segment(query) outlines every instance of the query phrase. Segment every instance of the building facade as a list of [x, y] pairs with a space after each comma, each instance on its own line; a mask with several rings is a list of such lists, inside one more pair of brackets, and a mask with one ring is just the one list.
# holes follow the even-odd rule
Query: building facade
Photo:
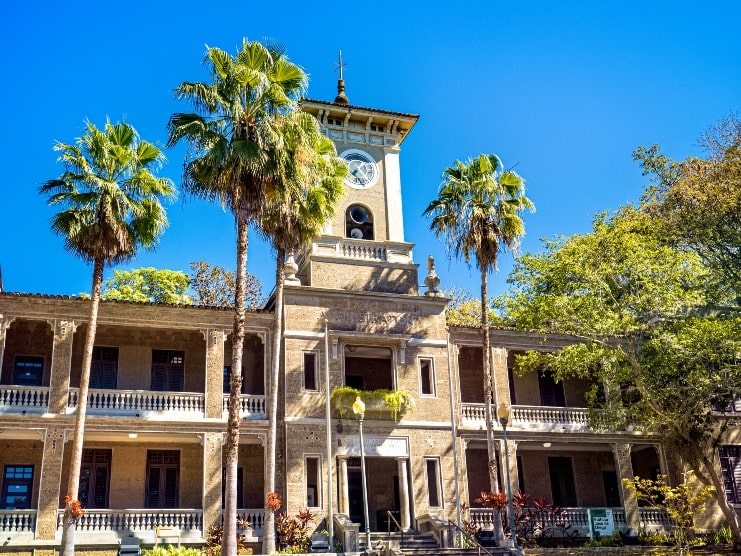
[[[384, 531], [391, 525], [432, 533], [444, 544], [451, 524], [464, 519], [489, 528], [489, 512], [474, 502], [489, 485], [480, 330], [445, 326], [446, 299], [438, 293], [433, 261], [428, 261], [422, 287], [412, 244], [405, 241], [402, 212], [400, 156], [402, 142], [417, 121], [416, 115], [352, 106], [342, 94], [333, 102], [304, 100], [303, 109], [315, 115], [350, 167], [346, 193], [336, 215], [308, 250], [287, 264], [284, 341], [279, 353], [271, 353], [274, 320], [270, 309], [249, 314], [244, 350], [238, 482], [238, 512], [250, 521], [256, 542], [262, 537], [267, 429], [266, 396], [273, 357], [281, 361], [276, 485], [288, 515], [309, 507], [319, 528], [332, 528], [348, 549], [357, 548], [363, 530]], [[220, 523], [222, 513], [223, 447], [229, 391], [232, 313], [226, 309], [103, 301], [101, 305], [94, 352], [79, 496], [86, 513], [78, 522], [76, 539], [79, 546], [115, 545], [130, 536], [154, 544], [157, 526], [176, 529], [184, 542], [200, 543], [209, 525]], [[59, 296], [0, 293], [0, 469], [2, 473], [0, 527], [6, 551], [45, 553], [58, 546], [89, 301]], [[622, 477], [678, 474], [659, 439], [628, 431], [606, 434], [590, 430], [583, 396], [590, 385], [575, 381], [556, 383], [548, 373], [514, 374], [514, 355], [530, 350], [554, 350], [574, 339], [493, 328], [491, 338], [495, 403], [511, 410], [506, 443], [502, 426], [494, 421], [500, 486], [543, 497], [566, 509], [572, 530], [589, 533], [588, 509], [610, 508], [616, 528], [664, 527], [663, 516], [639, 506], [622, 487]], [[730, 438], [721, 455], [729, 496], [738, 503], [741, 492], [741, 438]], [[368, 524], [365, 520], [359, 423], [352, 410], [352, 389], [360, 390], [366, 404], [363, 449], [367, 481]], [[718, 523], [712, 507], [707, 514], [708, 527]]]

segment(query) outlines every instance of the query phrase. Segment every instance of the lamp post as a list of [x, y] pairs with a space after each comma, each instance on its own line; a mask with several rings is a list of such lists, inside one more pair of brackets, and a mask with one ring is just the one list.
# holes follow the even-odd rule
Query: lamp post
[[509, 446], [507, 440], [506, 428], [510, 417], [510, 410], [508, 406], [502, 403], [498, 406], [497, 413], [498, 418], [503, 428], [503, 433], [505, 445], [505, 460], [508, 488], [508, 499], [511, 533], [511, 537], [514, 548], [518, 548], [516, 532], [516, 523], [514, 509], [509, 458]]
[[365, 529], [366, 545], [366, 550], [370, 550], [371, 546], [368, 507], [368, 496], [366, 476], [365, 456], [363, 430], [363, 422], [365, 410], [365, 404], [358, 395], [352, 406], [352, 409], [359, 423], [360, 450], [361, 458], [361, 469], [363, 496]]

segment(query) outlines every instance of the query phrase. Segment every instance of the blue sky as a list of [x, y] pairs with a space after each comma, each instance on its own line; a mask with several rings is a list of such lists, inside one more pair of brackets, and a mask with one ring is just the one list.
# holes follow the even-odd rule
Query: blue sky
[[[736, 1], [507, 2], [481, 1], [407, 3], [299, 2], [192, 2], [188, 1], [40, 2], [5, 2], [0, 10], [0, 49], [2, 60], [0, 103], [4, 107], [0, 154], [0, 261], [5, 291], [70, 295], [90, 290], [91, 268], [63, 250], [61, 239], [50, 233], [48, 222], [54, 211], [37, 192], [39, 184], [62, 173], [52, 148], [55, 140], [71, 142], [82, 133], [85, 118], [97, 124], [125, 119], [146, 139], [165, 145], [167, 120], [174, 111], [190, 111], [189, 105], [175, 101], [172, 92], [179, 82], [208, 79], [202, 62], [206, 44], [234, 52], [243, 38], [283, 41], [289, 57], [310, 73], [309, 98], [332, 100], [337, 93], [334, 66], [340, 48], [347, 66], [344, 74], [350, 104], [420, 114], [420, 120], [403, 144], [401, 160], [406, 240], [417, 244], [413, 253], [423, 279], [426, 256], [435, 255], [443, 289], [455, 284], [478, 294], [479, 272], [447, 258], [442, 243], [431, 234], [421, 213], [437, 193], [442, 170], [456, 160], [494, 151], [527, 180], [527, 193], [538, 209], [527, 216], [523, 250], [539, 251], [539, 238], [588, 232], [594, 213], [637, 200], [646, 181], [630, 155], [637, 146], [657, 143], [674, 159], [698, 153], [696, 142], [701, 132], [731, 112], [741, 112], [741, 4]], [[149, 266], [188, 271], [190, 261], [203, 260], [230, 268], [234, 267], [234, 228], [231, 216], [220, 209], [182, 196], [167, 209], [171, 225], [154, 253], [143, 252], [121, 269]], [[271, 290], [274, 265], [269, 248], [252, 239], [247, 269], [262, 280], [266, 293]], [[169, 163], [160, 171], [179, 186], [184, 148], [168, 150]], [[490, 283], [490, 294], [503, 292], [512, 257], [506, 253]]]

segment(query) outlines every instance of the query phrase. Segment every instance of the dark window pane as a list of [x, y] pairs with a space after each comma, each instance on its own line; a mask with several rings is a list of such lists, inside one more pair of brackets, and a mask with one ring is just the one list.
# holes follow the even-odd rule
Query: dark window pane
[[43, 357], [16, 356], [13, 377], [13, 384], [21, 386], [41, 386], [43, 373]]
[[304, 352], [304, 359], [303, 363], [304, 373], [304, 388], [307, 390], [317, 390], [316, 375], [316, 354], [313, 352]]
[[428, 502], [430, 507], [440, 507], [439, 487], [438, 466], [437, 460], [429, 459], [426, 460], [428, 489]]

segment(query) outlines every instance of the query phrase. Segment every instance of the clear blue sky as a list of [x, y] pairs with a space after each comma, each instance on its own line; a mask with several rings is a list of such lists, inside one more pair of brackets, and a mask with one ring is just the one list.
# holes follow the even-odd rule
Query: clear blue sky
[[[192, 2], [188, 1], [62, 2], [43, 0], [36, 2], [5, 2], [0, 10], [2, 137], [0, 152], [0, 260], [5, 291], [71, 295], [90, 290], [91, 268], [63, 250], [61, 239], [51, 234], [48, 222], [54, 211], [37, 192], [38, 185], [62, 172], [52, 148], [54, 141], [71, 142], [81, 134], [86, 117], [98, 125], [126, 118], [145, 139], [165, 145], [168, 116], [191, 107], [175, 101], [171, 92], [181, 81], [208, 79], [202, 64], [206, 44], [234, 52], [243, 38], [282, 40], [290, 58], [310, 73], [309, 98], [332, 100], [337, 92], [334, 66], [339, 48], [344, 52], [347, 93], [351, 104], [422, 115], [403, 145], [401, 162], [406, 240], [416, 244], [414, 255], [423, 279], [425, 257], [434, 254], [443, 288], [455, 284], [478, 293], [478, 272], [457, 261], [448, 263], [441, 242], [432, 236], [421, 213], [437, 193], [441, 171], [455, 160], [493, 151], [527, 180], [527, 192], [538, 212], [526, 215], [525, 250], [538, 251], [541, 238], [589, 231], [594, 213], [637, 200], [646, 181], [630, 155], [637, 146], [659, 143], [667, 154], [678, 159], [696, 153], [699, 133], [729, 113], [741, 111], [741, 3], [736, 1], [504, 2], [495, 1], [362, 3], [354, 2]], [[168, 208], [171, 224], [155, 253], [144, 253], [121, 269], [151, 266], [189, 271], [189, 261], [204, 260], [230, 268], [234, 266], [234, 225], [228, 213], [182, 197]], [[271, 290], [274, 264], [269, 249], [252, 240], [247, 269], [262, 280], [266, 293]], [[173, 149], [162, 172], [179, 186], [184, 149]], [[501, 293], [513, 257], [503, 254], [489, 293]]]

